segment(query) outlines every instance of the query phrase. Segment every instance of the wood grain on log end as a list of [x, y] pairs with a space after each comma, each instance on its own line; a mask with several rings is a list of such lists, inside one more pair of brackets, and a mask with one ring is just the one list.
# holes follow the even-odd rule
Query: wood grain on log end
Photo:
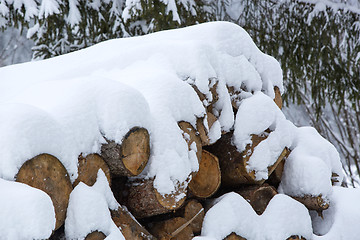
[[179, 127], [182, 131], [183, 132], [183, 136], [186, 141], [187, 142], [189, 151], [193, 149], [192, 148], [191, 146], [194, 142], [196, 146], [196, 155], [198, 159], [199, 164], [200, 163], [202, 151], [202, 143], [200, 137], [195, 129], [191, 124], [187, 122], [182, 121], [178, 123]]
[[83, 182], [89, 186], [92, 186], [96, 182], [98, 170], [101, 169], [105, 174], [109, 183], [109, 185], [111, 185], [111, 181], [110, 170], [108, 166], [102, 158], [97, 154], [90, 154], [85, 157], [81, 156], [79, 156], [78, 161], [78, 176], [76, 180], [74, 181], [73, 185], [74, 189], [80, 181]]
[[156, 237], [161, 240], [190, 240], [192, 239], [194, 235], [190, 226], [185, 224], [187, 224], [187, 220], [183, 218], [179, 217], [177, 217], [165, 221], [153, 223], [150, 229], [150, 232]]
[[111, 212], [112, 219], [117, 227], [120, 227], [122, 233], [125, 238], [125, 239], [138, 240], [155, 240], [155, 238], [141, 225], [138, 222], [127, 209], [121, 206], [115, 211], [113, 209]]
[[51, 155], [47, 154], [41, 154], [25, 162], [19, 171], [16, 177], [16, 181], [27, 184], [35, 188], [39, 189], [43, 191], [49, 195], [53, 203], [55, 211], [56, 223], [55, 230], [62, 226], [64, 222], [66, 217], [66, 213], [70, 194], [73, 188], [67, 171], [61, 162], [55, 157]]
[[279, 108], [282, 109], [282, 104], [283, 106], [282, 99], [282, 98], [280, 90], [276, 85], [274, 88], [274, 90], [275, 96], [274, 101]]
[[95, 231], [93, 232], [92, 232], [86, 236], [85, 240], [103, 240], [107, 237], [106, 236], [104, 233], [96, 231]]
[[236, 234], [234, 233], [232, 233], [225, 238], [223, 239], [226, 240], [246, 240], [246, 238], [242, 238], [244, 237], [239, 236]]
[[218, 189], [220, 185], [221, 181], [221, 173], [219, 165], [219, 161], [217, 157], [209, 152], [203, 149], [201, 161], [199, 165], [199, 170], [194, 176], [188, 185], [189, 189], [194, 196], [201, 198], [207, 198], [213, 195]]
[[121, 146], [113, 141], [107, 141], [107, 143], [102, 145], [101, 150], [101, 155], [102, 157], [108, 165], [112, 174], [116, 176], [137, 176], [142, 172], [146, 165], [148, 161], [150, 154], [150, 137], [148, 131], [144, 128], [135, 127], [130, 130], [125, 136], [122, 141]]
[[162, 195], [154, 188], [153, 184], [153, 180], [144, 180], [131, 183], [128, 189], [129, 193], [127, 197], [127, 205], [132, 214], [137, 218], [141, 218], [153, 216], [165, 213], [168, 213], [181, 207], [185, 201], [186, 198], [187, 188], [180, 186], [175, 193], [170, 194]]
[[204, 208], [203, 207], [201, 203], [194, 199], [192, 199], [186, 203], [184, 209], [183, 216], [187, 221], [189, 220], [193, 220], [190, 222], [190, 226], [195, 234], [199, 234], [201, 231], [203, 221], [205, 214]]

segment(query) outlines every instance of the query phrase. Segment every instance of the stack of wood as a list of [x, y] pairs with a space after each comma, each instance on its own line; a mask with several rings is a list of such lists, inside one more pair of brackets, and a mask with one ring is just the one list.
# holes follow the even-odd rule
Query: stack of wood
[[[211, 89], [212, 97], [206, 106], [207, 113], [204, 118], [199, 118], [195, 127], [187, 122], [178, 122], [179, 127], [183, 132], [189, 147], [196, 145], [199, 164], [199, 171], [193, 174], [187, 187], [180, 185], [175, 193], [167, 195], [162, 195], [153, 187], [153, 179], [129, 180], [141, 173], [147, 164], [150, 154], [150, 138], [147, 129], [136, 127], [128, 132], [120, 145], [111, 140], [102, 146], [100, 155], [96, 154], [85, 156], [79, 156], [78, 167], [78, 178], [72, 184], [66, 170], [57, 158], [48, 154], [41, 154], [27, 161], [20, 169], [17, 175], [16, 180], [42, 190], [50, 196], [54, 204], [56, 217], [56, 226], [52, 239], [56, 239], [63, 234], [63, 227], [70, 194], [74, 187], [81, 181], [90, 186], [95, 183], [98, 170], [102, 169], [108, 179], [115, 197], [122, 206], [116, 211], [111, 211], [112, 219], [121, 230], [126, 239], [177, 239], [186, 240], [200, 234], [206, 209], [206, 202], [227, 192], [234, 191], [243, 196], [251, 205], [256, 213], [261, 216], [272, 197], [277, 194], [276, 189], [280, 182], [285, 160], [290, 153], [289, 149], [285, 148], [274, 164], [268, 167], [269, 180], [256, 181], [255, 172], [249, 172], [246, 167], [252, 152], [257, 145], [267, 137], [269, 131], [265, 131], [263, 135], [252, 135], [252, 143], [246, 146], [245, 152], [239, 152], [231, 142], [233, 132], [223, 133], [221, 138], [215, 143], [210, 145], [209, 130], [217, 120], [212, 108], [218, 99], [216, 79], [211, 79]], [[321, 212], [330, 206], [320, 197], [306, 196], [301, 198], [293, 197], [309, 209]], [[103, 233], [96, 231], [89, 234], [86, 239], [103, 239], [107, 236]], [[274, 100], [281, 109], [282, 103], [279, 89], [275, 87], [276, 96]], [[225, 239], [245, 239], [232, 233]], [[205, 96], [194, 86], [201, 101], [205, 100]], [[289, 239], [304, 239], [300, 237], [289, 236]], [[233, 107], [238, 107], [234, 102]]]

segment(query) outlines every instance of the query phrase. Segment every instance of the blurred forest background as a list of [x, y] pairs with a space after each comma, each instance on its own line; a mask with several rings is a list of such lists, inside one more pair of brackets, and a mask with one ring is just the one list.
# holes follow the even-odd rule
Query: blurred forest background
[[316, 128], [320, 134], [335, 145], [341, 156], [344, 170], [347, 177], [345, 185], [359, 187], [360, 183], [360, 33], [360, 0], [195, 0], [66, 0], [0, 0], [0, 66], [4, 66], [27, 61], [49, 58], [84, 48], [108, 39], [128, 37], [146, 34], [162, 30], [177, 28], [210, 21], [229, 21], [244, 27], [262, 51], [275, 57], [281, 64], [283, 70], [285, 89], [284, 99], [286, 104], [284, 111], [287, 117], [297, 125], [310, 125]]

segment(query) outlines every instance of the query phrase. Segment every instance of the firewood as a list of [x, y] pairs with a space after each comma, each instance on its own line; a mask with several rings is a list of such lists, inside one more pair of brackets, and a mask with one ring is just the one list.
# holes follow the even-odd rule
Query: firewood
[[201, 158], [202, 150], [202, 146], [200, 137], [197, 133], [195, 129], [191, 124], [187, 122], [182, 121], [178, 123], [178, 124], [183, 133], [183, 136], [186, 141], [187, 142], [189, 151], [192, 150], [192, 146], [194, 142], [196, 146], [196, 153], [198, 161], [200, 162]]
[[[252, 135], [251, 138], [252, 144], [248, 144], [243, 152], [238, 152], [237, 148], [232, 145], [232, 141], [233, 131], [225, 134], [214, 144], [210, 146], [205, 147], [205, 149], [217, 156], [219, 160], [221, 172], [222, 184], [225, 186], [238, 186], [242, 184], [263, 184], [265, 180], [256, 180], [255, 172], [253, 171], [249, 172], [246, 168], [248, 162], [253, 152], [255, 147], [262, 141], [267, 138], [267, 134], [259, 135]], [[277, 166], [288, 154], [289, 151], [286, 147], [273, 165], [268, 167], [268, 173], [269, 175], [274, 171]]]
[[209, 81], [209, 91], [211, 94], [211, 101], [208, 100], [207, 96], [198, 89], [196, 85], [192, 85], [200, 100], [203, 104], [205, 108], [206, 108], [208, 112], [212, 112], [212, 110], [214, 106], [214, 104], [218, 101], [219, 97], [217, 92], [218, 80], [217, 78], [210, 78]]
[[267, 181], [269, 183], [274, 186], [278, 187], [281, 181], [282, 176], [284, 168], [285, 162], [290, 152], [289, 150], [287, 154], [284, 158], [276, 167], [274, 171], [272, 172]]
[[296, 235], [292, 236], [286, 239], [289, 240], [306, 240], [304, 237], [300, 236], [294, 236]]
[[113, 141], [107, 140], [107, 143], [102, 145], [101, 150], [101, 156], [109, 166], [111, 174], [115, 176], [136, 176], [142, 172], [146, 165], [148, 161], [150, 154], [150, 139], [149, 134], [147, 130], [143, 128], [135, 127], [130, 130], [125, 136], [122, 141], [121, 146]]
[[334, 185], [339, 182], [338, 177], [340, 176], [336, 173], [332, 173], [332, 175], [331, 179], [332, 185]]
[[156, 237], [160, 240], [190, 240], [192, 239], [194, 235], [191, 228], [188, 223], [190, 222], [185, 219], [180, 217], [176, 217], [171, 219], [160, 222], [153, 223], [151, 227], [150, 228], [150, 232]]
[[208, 130], [206, 128], [204, 123], [205, 119], [206, 118], [198, 118], [197, 121], [197, 130], [199, 134], [203, 147], [204, 146], [210, 145], [210, 140], [208, 135], [209, 133], [208, 131], [209, 129], [210, 130], [213, 125], [217, 120], [216, 116], [210, 112], [207, 112], [206, 117], [207, 124], [208, 126]]
[[201, 161], [199, 165], [199, 170], [193, 177], [188, 186], [191, 193], [195, 196], [201, 198], [207, 198], [213, 195], [218, 189], [220, 185], [221, 181], [221, 173], [219, 165], [219, 161], [217, 157], [205, 150], [202, 150], [202, 156]]
[[237, 191], [237, 193], [241, 195], [242, 197], [248, 201], [258, 215], [261, 215], [265, 210], [267, 206], [270, 201], [277, 193], [276, 189], [268, 184], [264, 184], [260, 186], [254, 186], [246, 187], [242, 189]]
[[185, 201], [187, 192], [185, 187], [180, 186], [175, 193], [162, 195], [154, 188], [153, 184], [153, 180], [141, 180], [131, 183], [128, 191], [129, 191], [127, 198], [127, 205], [132, 214], [137, 218], [141, 218], [148, 217], [170, 212], [175, 210], [181, 207]]
[[296, 197], [292, 196], [294, 199], [302, 203], [306, 208], [310, 210], [314, 210], [320, 212], [329, 208], [329, 204], [327, 200], [323, 198], [321, 194], [318, 196], [316, 196], [306, 195], [302, 197]]
[[246, 240], [246, 238], [242, 238], [244, 237], [239, 236], [236, 234], [234, 233], [232, 233], [225, 238], [223, 239], [226, 240]]
[[153, 236], [141, 225], [139, 223], [125, 207], [120, 206], [117, 210], [111, 210], [111, 213], [112, 219], [117, 227], [120, 227], [122, 233], [125, 238], [125, 239], [134, 240], [155, 240], [155, 237]]
[[279, 108], [282, 109], [282, 99], [280, 90], [276, 85], [274, 88], [275, 96], [274, 101]]
[[81, 156], [79, 156], [78, 161], [78, 176], [76, 180], [74, 181], [73, 185], [74, 189], [80, 181], [83, 182], [89, 186], [91, 186], [96, 182], [98, 170], [101, 169], [105, 174], [109, 183], [110, 186], [111, 184], [110, 169], [103, 159], [97, 154], [90, 154], [85, 157]]
[[104, 240], [106, 237], [106, 235], [101, 232], [95, 231], [93, 232], [92, 232], [86, 236], [85, 240]]
[[66, 217], [66, 213], [70, 194], [73, 188], [67, 171], [61, 162], [55, 157], [51, 155], [47, 154], [41, 154], [25, 162], [20, 169], [16, 177], [16, 181], [27, 184], [35, 188], [37, 188], [43, 191], [49, 195], [54, 205], [56, 221], [55, 230], [62, 226], [64, 222]]
[[195, 199], [191, 199], [184, 204], [185, 205], [177, 214], [184, 218], [188, 221], [190, 221], [189, 225], [194, 233], [195, 234], [200, 234], [204, 217], [205, 215], [205, 211], [201, 203]]

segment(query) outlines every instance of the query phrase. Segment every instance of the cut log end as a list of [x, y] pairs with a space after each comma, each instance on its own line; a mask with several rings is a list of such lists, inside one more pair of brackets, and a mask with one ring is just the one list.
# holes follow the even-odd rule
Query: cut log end
[[153, 235], [159, 239], [164, 240], [169, 240], [167, 239], [176, 240], [188, 240], [192, 239], [194, 235], [193, 234], [191, 227], [187, 224], [187, 220], [183, 218], [179, 217], [177, 217], [165, 221], [154, 223], [152, 225], [150, 229], [150, 231]]
[[320, 212], [329, 208], [329, 204], [327, 200], [326, 199], [321, 196], [323, 195], [315, 196], [306, 195], [302, 197], [292, 197], [296, 200], [300, 202], [306, 206], [309, 210], [314, 210]]
[[60, 161], [55, 157], [51, 155], [47, 154], [41, 154], [29, 160], [23, 164], [18, 173], [16, 177], [16, 182], [21, 182], [43, 191], [49, 195], [54, 205], [56, 221], [55, 230], [62, 226], [64, 222], [66, 217], [66, 213], [70, 194], [73, 188], [67, 171]]
[[196, 200], [193, 199], [189, 201], [185, 204], [183, 216], [187, 221], [191, 220], [190, 224], [189, 224], [195, 234], [199, 234], [201, 232], [202, 224], [205, 214], [204, 208], [203, 207], [201, 203], [200, 203]]
[[234, 233], [232, 233], [225, 238], [223, 239], [226, 240], [246, 240], [246, 238], [242, 238], [244, 237], [239, 236], [236, 234]]
[[157, 215], [165, 213], [168, 213], [181, 207], [185, 201], [187, 192], [185, 187], [179, 187], [175, 193], [162, 195], [153, 187], [153, 180], [141, 180], [143, 181], [132, 182], [128, 189], [129, 193], [127, 197], [127, 205], [129, 209], [134, 216], [138, 218], [143, 218]]
[[92, 232], [86, 236], [85, 240], [103, 240], [107, 237], [106, 236], [104, 233], [96, 231], [95, 231], [93, 232]]
[[197, 197], [202, 198], [207, 198], [213, 195], [218, 189], [220, 185], [221, 181], [221, 174], [218, 157], [205, 150], [203, 150], [202, 155], [201, 161], [199, 165], [199, 170], [190, 182], [188, 187], [192, 194]]
[[196, 146], [196, 155], [199, 163], [201, 159], [202, 149], [202, 143], [200, 137], [197, 133], [195, 129], [191, 124], [187, 122], [182, 121], [178, 123], [179, 128], [182, 130], [185, 141], [187, 142], [189, 151], [192, 150], [192, 146], [194, 142]]
[[[207, 112], [206, 117], [207, 118], [201, 118], [197, 119], [197, 130], [203, 146], [207, 146], [211, 144], [211, 142], [209, 136], [209, 131], [213, 125], [217, 120], [216, 116], [210, 112]], [[208, 128], [208, 130], [206, 129], [204, 120], [205, 121], [206, 121]]]
[[111, 185], [111, 181], [110, 170], [108, 166], [102, 158], [97, 154], [91, 154], [84, 157], [80, 156], [78, 160], [78, 176], [76, 180], [74, 181], [73, 185], [74, 189], [80, 181], [83, 182], [89, 186], [91, 186], [96, 182], [98, 170], [101, 169], [105, 174], [110, 185]]
[[282, 109], [282, 104], [283, 106], [282, 99], [282, 98], [280, 90], [276, 85], [274, 88], [274, 90], [275, 96], [274, 101], [279, 108]]
[[135, 127], [127, 133], [122, 141], [121, 145], [116, 144], [114, 141], [108, 141], [108, 143], [102, 145], [101, 150], [101, 155], [110, 168], [110, 172], [115, 176], [137, 176], [142, 172], [146, 165], [148, 161], [150, 154], [150, 137], [148, 131], [144, 128]]

